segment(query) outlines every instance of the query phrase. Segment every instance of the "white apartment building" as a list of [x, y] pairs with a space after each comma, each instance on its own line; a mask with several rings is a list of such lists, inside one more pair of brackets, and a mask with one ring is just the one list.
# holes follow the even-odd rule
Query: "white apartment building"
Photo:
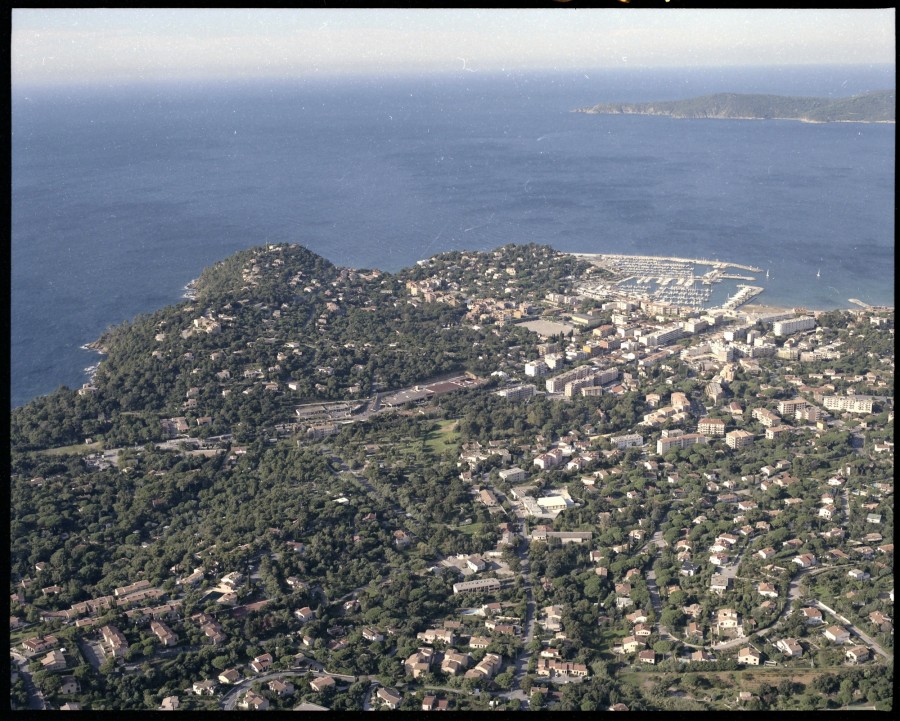
[[789, 335], [798, 332], [811, 329], [816, 326], [815, 318], [810, 316], [792, 318], [787, 320], [777, 321], [773, 324], [773, 332], [775, 336], [780, 336]]

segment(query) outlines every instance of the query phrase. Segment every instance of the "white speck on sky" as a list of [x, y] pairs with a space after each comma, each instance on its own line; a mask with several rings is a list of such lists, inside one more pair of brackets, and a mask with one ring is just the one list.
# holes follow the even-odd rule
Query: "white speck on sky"
[[109, 9], [21, 8], [12, 10], [11, 73], [12, 85], [114, 83], [176, 79], [279, 78], [352, 74], [363, 75], [601, 69], [608, 67], [665, 67], [895, 64], [895, 9], [743, 9], [623, 8], [481, 9]]

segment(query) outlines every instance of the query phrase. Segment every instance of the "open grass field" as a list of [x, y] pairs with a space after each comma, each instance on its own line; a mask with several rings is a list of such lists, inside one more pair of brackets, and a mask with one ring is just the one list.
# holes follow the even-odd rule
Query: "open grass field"
[[[788, 668], [747, 668], [730, 671], [702, 671], [674, 672], [651, 668], [623, 672], [617, 675], [621, 682], [640, 689], [642, 694], [659, 693], [659, 683], [664, 680], [670, 684], [666, 696], [671, 698], [672, 707], [666, 710], [688, 710], [693, 703], [719, 709], [739, 709], [740, 705], [736, 698], [738, 692], [743, 691], [758, 693], [763, 683], [776, 688], [779, 683], [787, 679], [794, 683], [803, 684], [806, 688], [805, 696], [817, 696], [818, 692], [812, 690], [812, 684], [817, 677], [824, 674], [839, 675], [848, 668], [840, 665], [812, 669]], [[854, 708], [871, 710], [874, 704], [880, 710], [889, 710], [890, 701], [883, 703], [884, 708], [872, 703], [855, 703]], [[701, 681], [699, 686], [694, 679]]]
[[38, 453], [49, 456], [70, 455], [85, 455], [91, 453], [99, 452], [103, 450], [103, 445], [100, 440], [90, 444], [76, 444], [43, 450]]
[[455, 529], [464, 534], [469, 535], [474, 535], [481, 531], [482, 527], [486, 524], [480, 523], [473, 523], [471, 524], [463, 525], [455, 527]]
[[456, 429], [458, 424], [456, 419], [441, 420], [437, 424], [438, 427], [427, 435], [425, 439], [425, 445], [429, 452], [436, 456], [440, 456], [446, 451], [456, 449], [459, 438], [459, 433]]

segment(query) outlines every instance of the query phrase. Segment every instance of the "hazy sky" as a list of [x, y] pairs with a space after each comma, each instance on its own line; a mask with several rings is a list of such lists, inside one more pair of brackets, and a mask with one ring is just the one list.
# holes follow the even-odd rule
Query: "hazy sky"
[[660, 8], [573, 9], [562, 6], [557, 9], [459, 9], [14, 9], [12, 14], [11, 67], [12, 84], [113, 83], [141, 80], [273, 77], [351, 73], [487, 72], [533, 69], [824, 64], [891, 64], [895, 62], [895, 9], [784, 9], [780, 10]]

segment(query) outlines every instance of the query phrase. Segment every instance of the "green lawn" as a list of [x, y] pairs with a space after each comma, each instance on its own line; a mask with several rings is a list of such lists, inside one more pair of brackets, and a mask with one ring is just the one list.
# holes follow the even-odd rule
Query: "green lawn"
[[458, 526], [457, 525], [456, 530], [468, 535], [475, 535], [482, 529], [485, 524], [481, 523], [474, 523], [470, 524]]
[[425, 439], [425, 446], [433, 455], [438, 456], [442, 455], [446, 450], [455, 450], [459, 439], [459, 433], [456, 429], [457, 423], [457, 419], [449, 419], [437, 422], [438, 428], [427, 435]]
[[43, 450], [38, 452], [44, 455], [54, 456], [61, 455], [82, 455], [90, 453], [99, 452], [103, 450], [103, 445], [101, 441], [97, 441], [91, 444], [76, 444]]

